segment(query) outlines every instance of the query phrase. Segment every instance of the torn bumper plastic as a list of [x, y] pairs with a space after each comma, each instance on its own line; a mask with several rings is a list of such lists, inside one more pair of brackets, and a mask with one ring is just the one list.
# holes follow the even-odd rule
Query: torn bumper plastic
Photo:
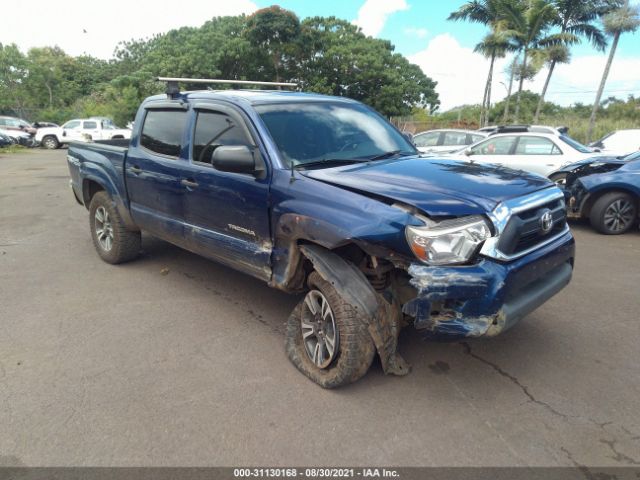
[[451, 338], [494, 336], [510, 328], [525, 316], [547, 301], [569, 283], [572, 275], [575, 252], [575, 243], [572, 234], [568, 232], [554, 242], [515, 261], [504, 263], [485, 258], [475, 265], [454, 267], [432, 267], [421, 264], [412, 264], [409, 269], [410, 281], [417, 291], [417, 297], [403, 305], [403, 312], [415, 319], [414, 326], [428, 337]]

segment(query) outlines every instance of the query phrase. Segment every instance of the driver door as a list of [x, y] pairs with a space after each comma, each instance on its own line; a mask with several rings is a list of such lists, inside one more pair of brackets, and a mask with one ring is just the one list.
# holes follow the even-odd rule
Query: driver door
[[[241, 113], [230, 106], [207, 104], [195, 106], [195, 124], [189, 163], [183, 167], [181, 182], [184, 192], [183, 200], [185, 221], [184, 233], [187, 246], [198, 253], [264, 280], [270, 279], [271, 240], [269, 218], [269, 175], [254, 136]], [[222, 145], [235, 146], [246, 145], [253, 151], [256, 164], [262, 163], [263, 171], [257, 174], [220, 171], [213, 167], [211, 160], [214, 150]]]
[[82, 122], [79, 120], [73, 120], [66, 123], [62, 126], [63, 131], [62, 135], [65, 143], [66, 142], [78, 141], [81, 140], [82, 128]]

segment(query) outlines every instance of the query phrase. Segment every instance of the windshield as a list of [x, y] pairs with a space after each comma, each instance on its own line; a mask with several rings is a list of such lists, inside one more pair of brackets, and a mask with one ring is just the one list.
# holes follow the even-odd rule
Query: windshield
[[256, 108], [276, 144], [283, 159], [288, 166], [294, 166], [322, 162], [326, 163], [365, 160], [417, 153], [414, 146], [399, 132], [378, 114], [362, 104], [349, 104], [334, 102], [314, 102], [261, 105]]
[[570, 137], [565, 135], [561, 135], [559, 138], [572, 147], [578, 151], [582, 153], [593, 153], [593, 151], [589, 148], [578, 142]]

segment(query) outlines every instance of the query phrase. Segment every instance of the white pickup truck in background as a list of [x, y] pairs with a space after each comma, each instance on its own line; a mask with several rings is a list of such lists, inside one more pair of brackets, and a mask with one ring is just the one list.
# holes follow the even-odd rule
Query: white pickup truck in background
[[117, 128], [109, 119], [103, 118], [89, 118], [87, 119], [74, 119], [67, 122], [60, 127], [44, 128], [38, 129], [35, 136], [36, 140], [45, 148], [50, 149], [56, 149], [63, 145], [75, 141], [81, 141], [88, 142], [96, 140], [125, 139], [130, 139], [131, 135], [131, 130]]

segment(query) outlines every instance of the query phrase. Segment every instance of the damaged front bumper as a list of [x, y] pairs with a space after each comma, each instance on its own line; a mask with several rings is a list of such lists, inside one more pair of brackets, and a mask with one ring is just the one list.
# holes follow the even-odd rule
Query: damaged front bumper
[[412, 264], [408, 270], [411, 285], [417, 290], [417, 296], [403, 305], [403, 312], [414, 318], [414, 326], [428, 337], [451, 338], [494, 336], [510, 328], [525, 316], [544, 303], [568, 284], [572, 275], [575, 252], [575, 242], [569, 231], [544, 247], [514, 261], [505, 263], [484, 257], [477, 265], [453, 267], [432, 267], [421, 264]]

